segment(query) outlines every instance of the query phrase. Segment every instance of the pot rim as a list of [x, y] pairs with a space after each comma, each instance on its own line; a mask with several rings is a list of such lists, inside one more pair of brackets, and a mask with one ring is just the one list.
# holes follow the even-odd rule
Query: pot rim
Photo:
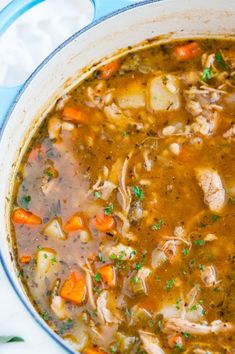
[[[36, 76], [52, 58], [71, 42], [97, 25], [111, 18], [128, 11], [134, 8], [141, 7], [153, 3], [161, 2], [165, 2], [169, 0], [145, 0], [140, 3], [131, 4], [123, 8], [117, 10], [113, 12], [93, 21], [89, 24], [80, 30], [75, 33], [63, 42], [44, 59], [37, 67], [23, 84], [16, 96], [10, 105], [8, 110], [4, 118], [4, 122], [0, 131], [0, 140], [1, 140], [8, 122], [15, 107], [19, 101], [21, 97], [32, 81]], [[40, 327], [63, 349], [70, 353], [74, 354], [75, 352], [72, 348], [68, 346], [64, 340], [52, 330], [49, 326], [39, 315], [34, 308], [30, 302], [28, 302], [26, 296], [24, 298], [21, 294], [16, 283], [11, 275], [0, 248], [0, 263], [6, 276], [8, 280], [15, 292], [18, 298], [21, 302], [26, 310]], [[91, 1], [95, 8], [95, 1], [91, 0]]]

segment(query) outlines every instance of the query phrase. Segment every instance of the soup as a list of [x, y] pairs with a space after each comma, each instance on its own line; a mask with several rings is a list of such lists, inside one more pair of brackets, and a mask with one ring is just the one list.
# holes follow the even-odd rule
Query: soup
[[234, 281], [235, 205], [235, 116], [235, 43], [227, 40], [202, 39], [204, 40], [171, 42], [128, 54], [101, 67], [71, 92], [60, 99], [45, 120], [30, 145], [22, 161], [16, 177], [11, 216], [15, 256], [19, 269], [19, 274], [34, 306], [50, 327], [78, 351], [86, 354], [109, 353], [126, 353], [153, 354], [185, 352], [198, 354], [211, 353], [234, 353], [235, 343]]

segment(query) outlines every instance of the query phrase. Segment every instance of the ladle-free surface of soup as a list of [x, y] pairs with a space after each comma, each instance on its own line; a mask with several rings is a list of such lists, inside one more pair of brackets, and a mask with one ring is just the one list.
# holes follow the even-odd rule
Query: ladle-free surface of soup
[[197, 41], [172, 42], [133, 53], [102, 67], [70, 93], [61, 98], [45, 120], [24, 157], [16, 178], [11, 217], [15, 255], [19, 268], [19, 274], [37, 310], [52, 328], [77, 350], [84, 354], [113, 353], [154, 354], [183, 352], [199, 354], [214, 353], [235, 353], [235, 307], [234, 303], [235, 275], [235, 162], [235, 42], [206, 39]]

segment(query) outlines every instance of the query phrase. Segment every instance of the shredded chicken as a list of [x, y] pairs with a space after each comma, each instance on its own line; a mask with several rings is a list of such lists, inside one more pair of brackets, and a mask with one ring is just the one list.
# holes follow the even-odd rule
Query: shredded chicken
[[164, 332], [167, 333], [173, 333], [177, 332], [180, 333], [184, 332], [188, 333], [192, 335], [199, 335], [203, 336], [211, 334], [226, 334], [234, 331], [234, 326], [230, 323], [225, 323], [219, 320], [215, 321], [214, 321], [210, 324], [211, 325], [194, 323], [184, 319], [178, 318], [172, 318], [168, 320], [167, 320], [164, 326]]
[[136, 251], [132, 247], [124, 245], [124, 244], [119, 243], [118, 245], [110, 247], [108, 250], [109, 257], [113, 255], [120, 259], [124, 261], [125, 260], [132, 260], [134, 259], [136, 255]]
[[220, 177], [218, 173], [214, 170], [210, 168], [200, 168], [196, 170], [196, 176], [198, 180], [199, 184], [202, 189], [204, 193], [204, 200], [205, 202], [209, 207], [212, 212], [220, 212], [223, 207], [225, 203], [225, 191]]
[[145, 332], [140, 330], [139, 332], [140, 338], [142, 342], [144, 350], [149, 354], [164, 354], [164, 352], [160, 346], [159, 343], [159, 341], [156, 335], [152, 333], [148, 332]]
[[190, 291], [186, 296], [187, 301], [187, 305], [190, 309], [191, 307], [194, 303], [200, 291], [200, 287], [197, 283]]
[[202, 282], [204, 283], [206, 287], [211, 287], [217, 284], [218, 282], [216, 278], [216, 272], [214, 266], [207, 266], [203, 271], [202, 269], [201, 276]]
[[233, 124], [231, 128], [223, 134], [223, 137], [229, 140], [234, 140], [235, 138], [235, 124]]
[[123, 317], [122, 313], [118, 307], [117, 299], [116, 299], [114, 294], [109, 291], [105, 290], [100, 294], [100, 295], [97, 300], [97, 308], [98, 316], [99, 320], [103, 323], [118, 323], [122, 322], [123, 318]]
[[91, 273], [88, 271], [86, 271], [86, 282], [88, 293], [88, 301], [90, 305], [94, 310], [96, 309], [96, 305], [93, 291], [93, 283]]

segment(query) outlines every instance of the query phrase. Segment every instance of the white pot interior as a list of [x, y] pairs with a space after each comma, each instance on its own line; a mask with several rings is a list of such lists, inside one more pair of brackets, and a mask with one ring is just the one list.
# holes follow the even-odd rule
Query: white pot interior
[[0, 247], [4, 262], [7, 266], [14, 282], [25, 299], [27, 298], [15, 274], [14, 265], [11, 260], [8, 241], [9, 231], [9, 204], [8, 199], [11, 195], [14, 175], [24, 150], [24, 146], [36, 130], [46, 113], [60, 96], [77, 84], [84, 76], [84, 69], [98, 63], [100, 59], [105, 58], [131, 45], [135, 45], [149, 39], [159, 36], [162, 41], [172, 38], [178, 38], [198, 36], [235, 36], [235, 0], [167, 0], [160, 2], [154, 2], [133, 8], [128, 11], [121, 13], [109, 18], [75, 37], [66, 45], [56, 52], [39, 70], [29, 81], [12, 112], [3, 133], [0, 145], [0, 219]]

